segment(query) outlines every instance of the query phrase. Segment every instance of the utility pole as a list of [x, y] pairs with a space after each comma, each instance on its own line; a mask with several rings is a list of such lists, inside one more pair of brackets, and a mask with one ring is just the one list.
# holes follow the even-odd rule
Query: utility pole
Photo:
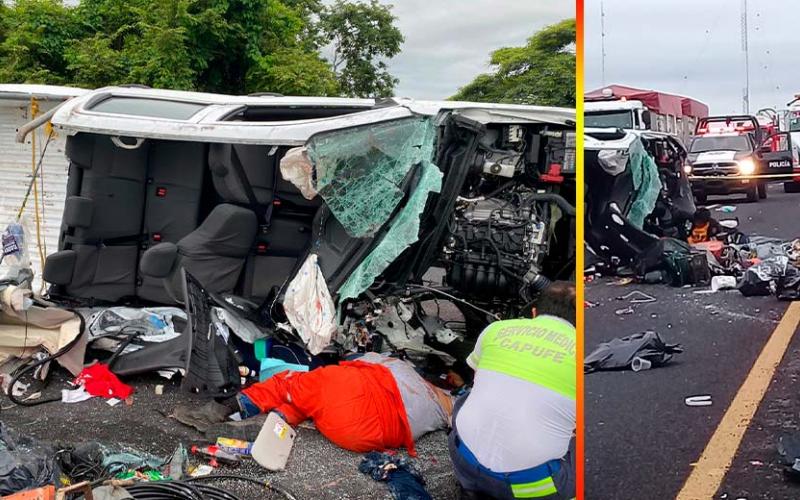
[[605, 49], [605, 22], [604, 4], [603, 0], [600, 3], [601, 15], [601, 74], [602, 85], [604, 88], [606, 84], [605, 65], [606, 52]]
[[741, 35], [742, 51], [744, 52], [745, 60], [745, 87], [743, 93], [743, 110], [745, 114], [749, 114], [750, 110], [750, 95], [749, 60], [748, 28], [747, 9], [747, 0], [742, 0], [741, 27]]

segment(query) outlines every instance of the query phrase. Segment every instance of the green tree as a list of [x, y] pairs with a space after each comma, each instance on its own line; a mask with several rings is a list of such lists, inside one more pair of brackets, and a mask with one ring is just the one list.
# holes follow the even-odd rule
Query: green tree
[[[376, 4], [348, 4], [341, 2], [327, 7], [319, 0], [82, 0], [76, 6], [67, 6], [60, 0], [18, 0], [7, 5], [0, 0], [0, 81], [63, 84], [91, 87], [135, 83], [155, 87], [239, 94], [266, 91], [303, 95], [384, 95], [390, 93], [396, 80], [387, 73], [384, 60], [398, 53], [402, 37], [393, 24], [394, 18], [387, 8]], [[322, 48], [333, 41], [336, 48], [334, 61], [330, 62], [321, 56]]]
[[451, 98], [458, 100], [481, 101], [575, 107], [575, 59], [574, 46], [576, 34], [575, 19], [569, 19], [545, 28], [530, 37], [525, 46], [501, 48], [492, 52], [490, 62], [494, 70], [492, 73], [479, 75], [471, 82], [463, 87]]
[[389, 73], [385, 61], [397, 55], [404, 40], [403, 35], [394, 25], [396, 18], [391, 12], [391, 7], [379, 4], [376, 0], [368, 2], [348, 2], [338, 0], [333, 4], [320, 12], [319, 28], [326, 42], [331, 44], [333, 52], [331, 64], [343, 94], [350, 96], [375, 97], [382, 97], [391, 95], [398, 80]]
[[65, 78], [67, 64], [64, 57], [64, 53], [76, 34], [77, 26], [71, 9], [65, 7], [59, 2], [48, 0], [19, 0], [11, 7], [4, 6], [0, 20], [0, 33], [5, 34], [0, 47], [0, 81], [61, 84], [69, 81]]

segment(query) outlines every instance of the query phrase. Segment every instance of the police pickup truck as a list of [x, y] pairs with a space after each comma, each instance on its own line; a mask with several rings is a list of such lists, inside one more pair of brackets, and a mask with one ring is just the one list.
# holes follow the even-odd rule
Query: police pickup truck
[[708, 195], [746, 194], [748, 201], [754, 202], [767, 197], [767, 183], [791, 180], [793, 172], [798, 166], [798, 156], [788, 132], [777, 133], [767, 137], [754, 115], [708, 117], [699, 120], [693, 138], [690, 143], [685, 171], [689, 177], [694, 195], [698, 203], [705, 203]]

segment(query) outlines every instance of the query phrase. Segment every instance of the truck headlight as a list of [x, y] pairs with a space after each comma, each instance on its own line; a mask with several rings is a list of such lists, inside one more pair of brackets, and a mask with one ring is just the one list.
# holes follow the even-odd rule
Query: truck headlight
[[683, 166], [683, 170], [685, 174], [690, 175], [692, 172], [692, 165], [690, 164], [686, 164]]
[[751, 175], [756, 171], [756, 166], [753, 160], [749, 158], [747, 158], [739, 161], [738, 162], [739, 173], [742, 175]]

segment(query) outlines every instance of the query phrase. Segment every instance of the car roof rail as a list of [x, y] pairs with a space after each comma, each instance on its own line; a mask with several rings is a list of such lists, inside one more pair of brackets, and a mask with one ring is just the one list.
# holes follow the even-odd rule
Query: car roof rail
[[254, 92], [256, 93], [252, 93], [248, 94], [248, 96], [253, 97], [284, 97], [285, 95], [280, 93], [274, 92]]

